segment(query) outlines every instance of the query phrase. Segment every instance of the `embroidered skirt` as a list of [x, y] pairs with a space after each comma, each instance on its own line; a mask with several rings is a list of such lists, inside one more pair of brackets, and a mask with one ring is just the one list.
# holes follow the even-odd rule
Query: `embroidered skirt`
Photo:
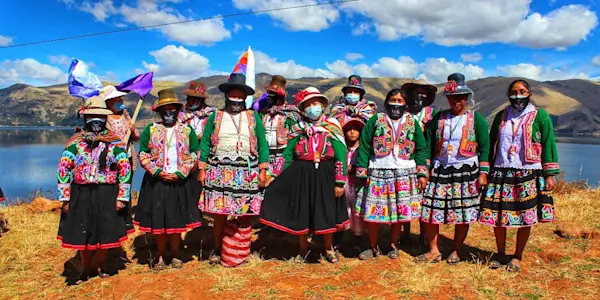
[[348, 212], [350, 220], [349, 228], [355, 236], [360, 236], [365, 232], [364, 223], [359, 215], [358, 217], [355, 209], [357, 196], [356, 185], [356, 176], [352, 173], [347, 176], [345, 188], [345, 197], [347, 202]]
[[196, 228], [201, 226], [201, 214], [197, 207], [197, 202], [200, 196], [201, 186], [197, 179], [198, 175], [198, 170], [189, 175], [186, 179], [175, 182], [165, 182], [153, 176], [146, 172], [143, 179], [138, 205], [136, 210], [134, 223], [139, 226], [139, 231], [157, 234], [173, 234], [185, 232], [188, 229]]
[[236, 267], [247, 261], [250, 255], [251, 246], [252, 228], [251, 226], [244, 228], [233, 222], [229, 222], [225, 228], [224, 231], [221, 254], [221, 265], [227, 267]]
[[91, 184], [81, 185], [72, 183], [71, 186], [71, 194], [68, 212], [61, 215], [58, 233], [58, 238], [62, 243], [62, 247], [79, 250], [90, 250], [107, 249], [120, 247], [121, 243], [127, 240], [127, 232], [125, 224], [125, 216], [122, 211], [116, 211], [116, 200], [118, 192], [118, 184]]
[[264, 224], [285, 232], [296, 235], [307, 234], [310, 230], [316, 234], [324, 234], [333, 233], [339, 230], [344, 230], [349, 223], [347, 208], [345, 198], [335, 198], [335, 172], [333, 160], [322, 161], [316, 170], [313, 161], [306, 161], [296, 160], [273, 181], [266, 191], [260, 221]]
[[497, 168], [492, 170], [486, 195], [481, 205], [481, 210], [479, 221], [482, 224], [497, 227], [528, 227], [536, 224], [539, 222], [553, 222], [555, 219], [555, 215], [552, 191], [545, 191], [545, 180], [542, 170], [523, 170], [511, 168]]
[[446, 168], [442, 166], [432, 169], [428, 185], [424, 192], [422, 207], [421, 220], [426, 223], [437, 224], [448, 224], [452, 225], [463, 224], [471, 224], [478, 221], [480, 201], [480, 194], [476, 186], [479, 175], [479, 167], [475, 164], [471, 165], [465, 164], [460, 169], [451, 166]]
[[284, 153], [285, 149], [270, 149], [270, 164], [269, 168], [270, 172], [274, 174], [275, 176], [279, 176], [281, 173], [283, 169], [285, 164], [285, 160], [283, 156], [283, 151]]
[[358, 215], [366, 222], [389, 224], [404, 222], [409, 222], [414, 219], [418, 219], [420, 215], [420, 205], [422, 200], [422, 196], [417, 186], [416, 168], [412, 167], [411, 168], [389, 169], [369, 169], [369, 174], [367, 185], [361, 188], [358, 192], [355, 208]]
[[250, 216], [259, 215], [263, 199], [263, 192], [259, 188], [258, 181], [259, 171], [257, 158], [252, 157], [248, 159], [238, 158], [235, 161], [228, 158], [220, 158], [213, 157], [209, 159], [206, 175], [204, 190], [198, 204], [199, 208], [204, 212], [213, 214], [239, 216]]

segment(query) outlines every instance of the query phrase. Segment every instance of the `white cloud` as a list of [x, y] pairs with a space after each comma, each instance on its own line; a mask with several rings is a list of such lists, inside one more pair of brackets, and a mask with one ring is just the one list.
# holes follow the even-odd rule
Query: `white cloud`
[[149, 52], [149, 54], [154, 57], [155, 62], [151, 63], [143, 61], [142, 64], [146, 70], [150, 70], [155, 72], [155, 78], [160, 80], [181, 81], [188, 81], [200, 77], [209, 76], [223, 73], [210, 70], [209, 59], [193, 51], [191, 51], [182, 46], [168, 45], [161, 49]]
[[234, 33], [238, 33], [240, 30], [245, 29], [249, 31], [253, 30], [253, 27], [251, 25], [245, 24], [235, 23], [234, 26], [233, 31]]
[[487, 58], [492, 59], [496, 59], [497, 58], [496, 54], [491, 54], [487, 56], [489, 57]]
[[[104, 0], [100, 1], [94, 1], [93, 5], [90, 1], [84, 1], [81, 5], [80, 9], [85, 12], [92, 14], [96, 20], [103, 22], [109, 17], [117, 13], [117, 9], [116, 9], [112, 0]], [[68, 4], [73, 4], [73, 0], [64, 3]]]
[[482, 60], [482, 56], [481, 54], [476, 52], [477, 53], [467, 53], [461, 54], [461, 60], [464, 62], [478, 62]]
[[347, 53], [345, 56], [346, 60], [351, 61], [359, 60], [364, 58], [364, 55], [360, 53]]
[[[66, 66], [70, 66], [72, 60], [73, 59], [65, 55], [58, 55], [56, 56], [49, 56], [49, 58], [50, 62], [57, 65]], [[89, 67], [89, 65], [87, 62], [86, 65], [87, 63]]]
[[0, 63], [0, 85], [7, 85], [19, 82], [38, 83], [48, 85], [63, 83], [67, 83], [67, 74], [57, 67], [41, 63], [34, 59], [30, 58], [24, 58], [26, 59], [6, 60]]
[[353, 26], [353, 28], [351, 32], [353, 36], [354, 35], [357, 36], [369, 33], [371, 32], [370, 29], [370, 25], [367, 23], [362, 23], [357, 26]]
[[598, 66], [600, 67], [600, 55], [598, 55], [594, 57], [591, 62], [592, 62], [593, 65]]
[[0, 46], [7, 46], [11, 44], [13, 40], [11, 37], [7, 36], [0, 35]]
[[[294, 31], [308, 31], [317, 32], [328, 28], [339, 19], [340, 14], [337, 8], [330, 5], [316, 6], [309, 7], [267, 12], [268, 15], [289, 30]], [[237, 9], [244, 10], [257, 11], [314, 4], [318, 4], [316, 0], [233, 0], [233, 4]]]
[[253, 26], [248, 24], [245, 24], [244, 27], [245, 29], [251, 31], [253, 30]]
[[436, 83], [446, 82], [448, 74], [449, 75], [456, 72], [463, 73], [467, 80], [471, 80], [481, 78], [485, 76], [485, 70], [479, 66], [471, 64], [465, 64], [458, 62], [451, 62], [443, 58], [428, 58], [425, 62], [420, 65], [421, 71], [421, 77], [425, 79], [429, 82]]
[[335, 77], [335, 74], [328, 70], [320, 69], [319, 68], [315, 69], [298, 64], [293, 60], [289, 60], [280, 62], [277, 58], [273, 58], [266, 54], [260, 51], [254, 50], [256, 72], [266, 72], [270, 74], [278, 74], [290, 78], [313, 77], [321, 77], [330, 78]]
[[[408, 37], [421, 37], [424, 41], [446, 46], [465, 45], [476, 45], [495, 42], [507, 43], [534, 48], [557, 48], [573, 46], [584, 40], [598, 24], [597, 14], [582, 5], [569, 5], [563, 6], [544, 15], [530, 10], [530, 0], [481, 1], [457, 0], [451, 2], [440, 0], [415, 1], [411, 0], [397, 0], [373, 5], [372, 1], [361, 1], [349, 3], [342, 6], [345, 11], [361, 14], [372, 21], [375, 34], [382, 40], [396, 40]], [[370, 33], [369, 26], [364, 23], [353, 30], [353, 34], [361, 34]], [[469, 23], [477, 26], [465, 26], [465, 17]]]
[[589, 75], [583, 72], [575, 71], [562, 70], [558, 68], [545, 67], [543, 66], [526, 63], [521, 63], [513, 65], [497, 66], [498, 70], [508, 77], [520, 77], [542, 81], [572, 79], [576, 78], [583, 79], [590, 79]]

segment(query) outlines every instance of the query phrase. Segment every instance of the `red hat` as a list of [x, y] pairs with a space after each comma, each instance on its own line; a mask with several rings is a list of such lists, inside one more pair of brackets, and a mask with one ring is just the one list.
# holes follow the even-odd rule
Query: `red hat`
[[200, 82], [193, 81], [192, 83], [191, 81], [188, 88], [183, 90], [183, 94], [189, 96], [202, 98], [206, 98], [206, 88], [204, 83]]
[[357, 125], [359, 126], [359, 130], [363, 130], [362, 129], [365, 125], [365, 123], [359, 118], [351, 118], [344, 122], [344, 124], [342, 124], [342, 127], [343, 131], [346, 131], [346, 128], [351, 125]]

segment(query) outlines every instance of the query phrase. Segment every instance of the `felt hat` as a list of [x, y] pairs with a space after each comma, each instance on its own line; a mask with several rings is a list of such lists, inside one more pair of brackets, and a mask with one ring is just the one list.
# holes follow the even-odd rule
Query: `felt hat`
[[108, 100], [121, 97], [127, 95], [127, 93], [119, 91], [116, 87], [111, 85], [108, 85], [104, 87], [99, 91], [99, 94], [105, 101]]
[[425, 89], [427, 97], [427, 101], [423, 103], [423, 106], [428, 106], [432, 104], [435, 100], [437, 89], [438, 88], [433, 85], [427, 84], [422, 80], [416, 80], [418, 81], [410, 82], [406, 83], [402, 85], [401, 90], [404, 90], [409, 97], [412, 94], [413, 90], [419, 87]]
[[279, 95], [285, 96], [286, 94], [285, 86], [287, 81], [283, 76], [279, 75], [274, 75], [272, 78], [270, 83], [266, 86], [265, 85], [265, 90], [270, 91], [276, 92]]
[[444, 89], [444, 95], [447, 96], [458, 95], [462, 95], [467, 94], [472, 96], [474, 93], [466, 84], [466, 80], [464, 75], [460, 73], [454, 73], [448, 76], [446, 85]]
[[104, 97], [99, 96], [94, 96], [87, 99], [83, 107], [80, 111], [80, 115], [111, 115], [114, 113], [107, 108]]
[[174, 89], [170, 88], [168, 89], [164, 89], [158, 92], [158, 99], [154, 104], [152, 108], [153, 111], [157, 111], [161, 106], [172, 104], [183, 106], [183, 102], [182, 104], [177, 97]]
[[359, 128], [359, 132], [365, 125], [365, 123], [359, 118], [351, 118], [344, 122], [344, 123], [342, 126], [343, 131], [346, 131], [348, 126], [354, 125], [358, 125], [360, 129]]
[[254, 95], [255, 91], [254, 89], [246, 84], [246, 75], [237, 73], [233, 73], [229, 76], [228, 81], [218, 86], [220, 91], [226, 94], [233, 89], [239, 89], [243, 91], [248, 95]]
[[193, 81], [189, 83], [189, 87], [185, 89], [184, 89], [182, 93], [187, 96], [203, 98], [207, 98], [206, 93], [206, 87], [204, 83], [202, 82], [197, 81]]
[[348, 84], [341, 89], [344, 94], [348, 93], [346, 91], [350, 88], [355, 88], [360, 90], [361, 91], [361, 95], [365, 95], [366, 91], [362, 85], [362, 78], [358, 75], [350, 75], [348, 79]]
[[302, 111], [304, 108], [304, 103], [309, 100], [315, 98], [319, 98], [320, 102], [326, 107], [327, 107], [329, 103], [329, 99], [318, 90], [317, 88], [313, 87], [309, 87], [305, 89], [300, 91], [294, 96], [295, 100], [295, 105], [296, 105], [298, 109]]

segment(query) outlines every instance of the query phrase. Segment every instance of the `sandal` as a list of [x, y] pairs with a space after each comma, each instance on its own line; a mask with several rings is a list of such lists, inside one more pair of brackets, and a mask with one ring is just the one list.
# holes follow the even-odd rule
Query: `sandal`
[[110, 277], [111, 275], [103, 270], [99, 268], [98, 275], [101, 279], [105, 279]]
[[74, 285], [79, 285], [89, 280], [90, 276], [91, 275], [87, 274], [82, 273], [79, 277], [74, 283]]
[[306, 259], [305, 261], [305, 256], [298, 254], [300, 255], [298, 255], [292, 259], [293, 262], [297, 264], [301, 264], [305, 263]]
[[359, 255], [359, 259], [362, 260], [368, 260], [374, 258], [378, 256], [378, 251], [372, 248], [369, 248], [369, 249], [362, 251]]
[[393, 249], [387, 253], [387, 256], [391, 259], [397, 259], [399, 256], [399, 251], [397, 249]]
[[442, 256], [441, 252], [440, 254], [433, 256], [435, 257], [429, 258], [428, 258], [426, 254], [422, 254], [416, 257], [415, 256], [414, 262], [417, 263], [437, 263], [441, 262]]
[[455, 254], [451, 254], [446, 260], [446, 262], [450, 265], [458, 265], [461, 260], [459, 256]]
[[505, 262], [503, 263], [504, 260], [502, 258], [505, 256], [497, 255], [498, 254], [494, 255], [491, 261], [488, 266], [488, 268], [494, 270], [502, 268], [502, 267], [505, 263]]
[[166, 263], [162, 260], [160, 261], [156, 264], [154, 265], [153, 270], [157, 271], [161, 271], [166, 269], [167, 267]]
[[214, 252], [209, 256], [208, 261], [209, 259], [209, 264], [213, 265], [220, 264], [221, 260], [220, 253]]
[[517, 273], [520, 272], [521, 268], [520, 266], [516, 265], [511, 262], [509, 262], [506, 267], [506, 271], [513, 273]]
[[171, 262], [170, 267], [176, 269], [182, 269], [183, 265], [183, 261], [179, 259], [175, 258], [173, 258]]
[[330, 263], [335, 264], [339, 263], [339, 257], [338, 253], [333, 251], [333, 252], [328, 251], [326, 255], [326, 260]]

